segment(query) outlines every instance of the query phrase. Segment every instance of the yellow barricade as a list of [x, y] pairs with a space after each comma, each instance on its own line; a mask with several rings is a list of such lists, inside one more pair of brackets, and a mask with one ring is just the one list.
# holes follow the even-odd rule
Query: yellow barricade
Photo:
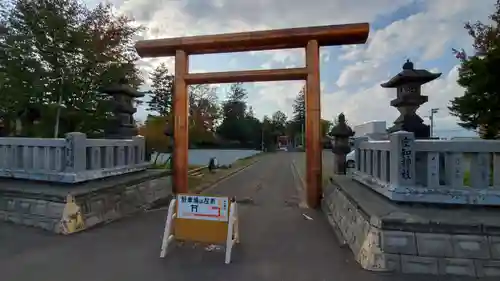
[[163, 236], [160, 257], [164, 258], [168, 252], [168, 247], [174, 240], [187, 241], [225, 245], [225, 263], [229, 264], [231, 260], [231, 252], [234, 244], [239, 243], [239, 233], [237, 203], [227, 197], [213, 196], [205, 196], [190, 194], [178, 194], [170, 203]]

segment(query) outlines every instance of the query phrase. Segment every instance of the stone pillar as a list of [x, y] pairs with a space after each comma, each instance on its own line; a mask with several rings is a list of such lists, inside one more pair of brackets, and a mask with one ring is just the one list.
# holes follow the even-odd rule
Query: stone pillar
[[346, 123], [345, 117], [343, 113], [339, 114], [337, 123], [331, 130], [329, 136], [333, 137], [332, 142], [332, 151], [334, 154], [334, 174], [346, 174], [346, 156], [351, 150], [349, 142], [350, 137], [354, 136], [354, 132]]
[[77, 173], [86, 170], [87, 152], [86, 145], [87, 141], [86, 134], [78, 132], [72, 132], [66, 134], [65, 139], [65, 166], [64, 171]]

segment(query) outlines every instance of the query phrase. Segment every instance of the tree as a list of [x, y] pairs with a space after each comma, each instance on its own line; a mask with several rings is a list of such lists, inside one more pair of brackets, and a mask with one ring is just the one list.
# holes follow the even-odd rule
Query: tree
[[174, 88], [174, 76], [169, 73], [168, 69], [166, 64], [162, 63], [154, 69], [150, 76], [152, 82], [151, 89], [152, 87], [151, 98], [147, 103], [148, 105], [148, 111], [156, 112], [162, 116], [167, 116], [170, 112], [172, 108], [172, 100]]
[[231, 84], [228, 99], [231, 101], [247, 102], [246, 101], [248, 95], [246, 89], [244, 89], [241, 82], [239, 82], [237, 83]]
[[[189, 87], [189, 111], [188, 120], [189, 140], [190, 144], [195, 146], [211, 144], [215, 143], [215, 138], [214, 134], [215, 130], [215, 125], [219, 115], [219, 110], [217, 98], [216, 88], [205, 85], [193, 85]], [[168, 131], [171, 135], [173, 132], [173, 118], [174, 112], [170, 109], [168, 115], [164, 116], [150, 116], [150, 118], [156, 118], [167, 117], [163, 119], [164, 127], [161, 131], [163, 132]]]
[[139, 134], [145, 137], [146, 145], [148, 154], [156, 153], [157, 158], [160, 153], [170, 153], [172, 146], [172, 139], [164, 134], [166, 124], [170, 124], [173, 119], [171, 115], [167, 116], [156, 116], [148, 115], [147, 119], [143, 125], [139, 126]]
[[276, 145], [277, 137], [274, 126], [272, 120], [272, 119], [267, 116], [263, 116], [262, 127], [262, 139], [263, 145], [268, 151], [270, 150], [274, 150]]
[[190, 135], [190, 139], [192, 143], [211, 143], [215, 141], [214, 135], [216, 122], [219, 117], [219, 109], [216, 88], [203, 84], [201, 85], [193, 85], [189, 87], [190, 129], [189, 133]]
[[482, 129], [481, 137], [489, 139], [494, 139], [499, 138], [500, 128], [500, 27], [500, 0], [496, 0], [495, 11], [490, 16], [492, 24], [486, 24], [479, 22], [465, 24], [465, 28], [473, 39], [473, 49], [479, 56], [469, 56], [462, 50], [452, 49], [456, 56], [461, 62], [459, 69], [459, 77], [457, 83], [466, 89], [464, 95], [453, 99], [449, 107], [450, 113], [460, 119], [459, 125], [466, 129]]
[[327, 120], [321, 119], [320, 122], [320, 133], [322, 138], [325, 138], [328, 134], [329, 133], [331, 128], [332, 128], [333, 123], [332, 122]]
[[301, 126], [305, 124], [306, 113], [305, 104], [305, 87], [303, 87], [296, 97], [292, 106], [293, 106], [293, 114], [292, 121], [296, 124]]
[[221, 114], [223, 119], [221, 124], [218, 129], [219, 135], [228, 140], [232, 141], [236, 141], [244, 145], [248, 143], [250, 131], [247, 125], [246, 127], [247, 106], [246, 102], [247, 94], [246, 90], [243, 88], [241, 83], [236, 83], [231, 85], [227, 100], [222, 105], [222, 110]]
[[287, 129], [289, 136], [293, 139], [296, 144], [298, 143], [302, 143], [303, 138], [304, 140], [303, 133], [305, 129], [305, 120], [306, 116], [305, 101], [305, 87], [303, 87], [296, 97], [292, 106], [293, 108], [293, 115]]
[[110, 109], [109, 97], [101, 93], [102, 88], [126, 79], [132, 87], [136, 88], [143, 82], [134, 63], [139, 58], [133, 50], [134, 37], [141, 28], [132, 26], [129, 19], [124, 16], [114, 16], [111, 5], [99, 5], [91, 10], [77, 0], [14, 0], [2, 24], [7, 31], [0, 35], [1, 48], [0, 57], [0, 66], [4, 77], [0, 83], [2, 97], [0, 108], [10, 121], [15, 120], [17, 112], [29, 106], [35, 106], [40, 110], [42, 118], [33, 134], [40, 136], [52, 136], [57, 112], [60, 108], [60, 135], [73, 130], [91, 134], [99, 133], [110, 116]]
[[271, 120], [275, 133], [275, 134], [280, 135], [284, 135], [286, 131], [286, 128], [287, 118], [286, 114], [281, 111], [277, 111], [272, 115]]
[[250, 106], [247, 111], [246, 116], [247, 117], [255, 117], [255, 114], [252, 106]]

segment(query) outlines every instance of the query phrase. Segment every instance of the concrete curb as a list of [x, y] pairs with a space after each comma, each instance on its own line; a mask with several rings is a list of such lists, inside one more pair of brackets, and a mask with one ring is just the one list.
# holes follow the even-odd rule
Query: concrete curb
[[189, 170], [188, 171], [188, 175], [198, 172], [209, 167], [208, 166], [207, 164], [206, 166], [204, 166], [196, 168]]
[[306, 183], [305, 182], [303, 178], [298, 170], [297, 166], [296, 165], [296, 161], [294, 160], [292, 160], [292, 166], [299, 179], [301, 184], [302, 184], [302, 188], [304, 188]]
[[299, 179], [301, 184], [302, 184], [302, 189], [304, 189], [306, 185], [306, 182], [304, 181], [304, 177], [301, 176], [298, 168], [297, 167], [296, 163], [295, 165], [295, 160], [292, 160], [292, 166], [295, 173]]
[[299, 206], [299, 207], [304, 208], [308, 208], [306, 201], [306, 195], [305, 190], [306, 186], [305, 182], [298, 169], [295, 163], [295, 160], [292, 160], [291, 166], [292, 172], [296, 180], [297, 179], [298, 179], [296, 187], [300, 199]]

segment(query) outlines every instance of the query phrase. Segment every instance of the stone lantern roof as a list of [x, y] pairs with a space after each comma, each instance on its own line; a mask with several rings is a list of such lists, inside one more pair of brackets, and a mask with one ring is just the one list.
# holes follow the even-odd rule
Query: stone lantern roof
[[394, 88], [402, 86], [409, 83], [422, 85], [432, 81], [440, 77], [442, 73], [433, 73], [423, 69], [415, 69], [413, 63], [408, 59], [404, 64], [401, 72], [397, 74], [388, 81], [381, 84], [382, 87], [387, 88]]
[[110, 95], [124, 95], [135, 98], [139, 98], [144, 96], [145, 94], [135, 89], [129, 85], [127, 84], [127, 80], [125, 79], [120, 79], [119, 82], [110, 86], [103, 88], [102, 91], [103, 92]]

